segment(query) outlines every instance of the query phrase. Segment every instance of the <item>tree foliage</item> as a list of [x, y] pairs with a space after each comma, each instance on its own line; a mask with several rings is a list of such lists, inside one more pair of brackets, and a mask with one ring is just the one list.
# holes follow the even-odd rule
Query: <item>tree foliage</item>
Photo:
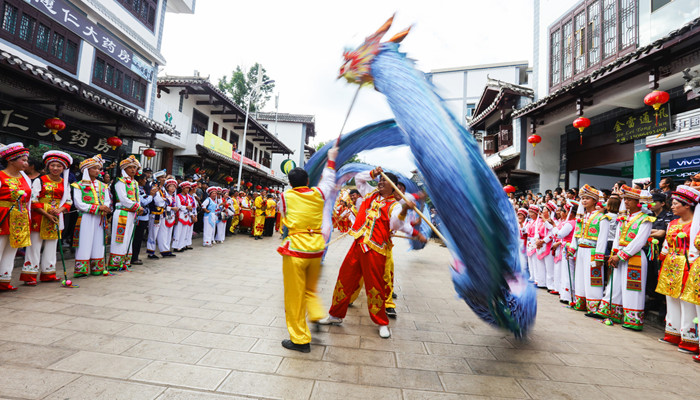
[[[261, 71], [261, 78], [260, 83], [270, 80], [271, 78], [267, 75], [266, 70], [263, 66], [256, 62], [246, 74], [241, 66], [237, 66], [229, 78], [226, 75], [219, 80], [218, 84], [218, 88], [232, 98], [235, 103], [245, 109], [247, 105], [247, 97], [257, 83], [258, 67]], [[274, 82], [269, 84], [260, 86], [251, 99], [250, 106], [250, 113], [260, 111], [270, 99], [275, 86]]]

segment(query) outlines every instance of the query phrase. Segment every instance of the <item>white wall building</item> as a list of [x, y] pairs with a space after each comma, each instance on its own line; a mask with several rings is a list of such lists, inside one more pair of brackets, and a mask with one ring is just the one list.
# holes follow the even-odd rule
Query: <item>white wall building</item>
[[286, 176], [280, 169], [281, 162], [289, 158], [293, 160], [298, 167], [303, 167], [308, 159], [316, 151], [313, 147], [309, 145], [310, 139], [316, 135], [315, 128], [315, 116], [311, 115], [292, 114], [284, 113], [260, 112], [255, 114], [257, 120], [267, 127], [268, 130], [274, 134], [293, 151], [293, 154], [273, 154], [271, 168], [275, 172], [275, 176]]

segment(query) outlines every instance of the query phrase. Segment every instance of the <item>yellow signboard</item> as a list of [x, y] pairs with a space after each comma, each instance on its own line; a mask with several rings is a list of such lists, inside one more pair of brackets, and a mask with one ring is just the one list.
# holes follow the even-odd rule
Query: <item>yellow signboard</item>
[[232, 157], [233, 148], [231, 143], [213, 134], [208, 131], [205, 131], [204, 140], [203, 146], [228, 157]]

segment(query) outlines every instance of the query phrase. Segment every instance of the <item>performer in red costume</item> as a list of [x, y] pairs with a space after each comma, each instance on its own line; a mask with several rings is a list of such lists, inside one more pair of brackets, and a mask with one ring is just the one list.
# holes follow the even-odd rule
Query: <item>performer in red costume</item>
[[[408, 209], [414, 206], [413, 204], [402, 204], [394, 199], [394, 188], [381, 176], [382, 170], [380, 166], [371, 171], [359, 173], [355, 177], [357, 187], [364, 199], [350, 233], [355, 239], [340, 269], [328, 317], [317, 322], [321, 324], [340, 324], [345, 317], [352, 293], [359, 287], [360, 278], [364, 279], [368, 308], [372, 321], [379, 326], [379, 336], [387, 339], [391, 334], [388, 327], [389, 322], [385, 309], [386, 295], [384, 276], [387, 254], [391, 249], [391, 231], [400, 231], [413, 236], [424, 242], [426, 238], [412, 227], [405, 219]], [[376, 189], [367, 182], [381, 175]], [[387, 173], [387, 177], [395, 184], [399, 181], [393, 174]]]

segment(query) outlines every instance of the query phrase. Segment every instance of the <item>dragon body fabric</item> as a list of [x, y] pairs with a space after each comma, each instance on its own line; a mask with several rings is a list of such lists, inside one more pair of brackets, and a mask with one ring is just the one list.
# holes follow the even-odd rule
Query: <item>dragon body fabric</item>
[[[391, 25], [392, 18], [355, 51], [345, 53], [345, 63], [341, 69], [341, 76], [351, 82], [363, 85], [374, 84], [376, 90], [385, 94], [396, 121], [381, 121], [342, 136], [337, 164], [341, 164], [358, 152], [374, 148], [401, 145], [409, 146], [425, 184], [425, 189], [442, 219], [441, 233], [445, 236], [454, 259], [451, 274], [456, 291], [479, 317], [491, 324], [510, 330], [518, 337], [523, 337], [534, 324], [536, 313], [536, 295], [534, 286], [528, 283], [527, 273], [520, 264], [518, 254], [518, 226], [515, 213], [498, 180], [483, 159], [475, 140], [445, 106], [421, 72], [415, 69], [412, 61], [399, 51], [399, 43], [407, 34], [407, 30], [396, 35], [386, 43], [378, 42]], [[312, 156], [306, 167], [313, 183], [317, 181], [331, 143]]]

